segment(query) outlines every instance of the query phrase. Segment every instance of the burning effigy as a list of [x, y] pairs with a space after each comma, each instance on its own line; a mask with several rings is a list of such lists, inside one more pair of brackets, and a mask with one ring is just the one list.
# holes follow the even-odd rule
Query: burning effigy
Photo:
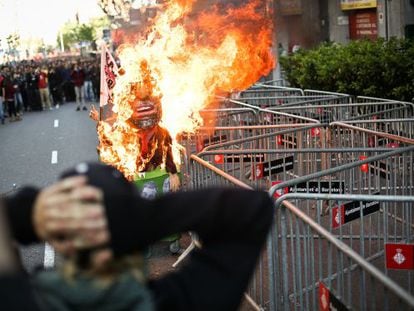
[[[176, 190], [179, 186], [178, 172], [180, 164], [180, 147], [176, 140], [178, 133], [193, 133], [204, 123], [199, 112], [215, 100], [217, 93], [241, 91], [249, 87], [261, 77], [268, 74], [274, 66], [274, 58], [271, 51], [272, 33], [271, 14], [266, 14], [268, 1], [261, 0], [239, 1], [170, 0], [163, 5], [144, 36], [137, 41], [123, 44], [116, 50], [122, 67], [122, 74], [115, 74], [111, 97], [112, 115], [111, 122], [102, 121], [98, 122], [99, 154], [102, 161], [115, 167], [130, 180], [136, 180], [142, 173], [151, 172], [159, 168], [165, 170], [169, 175], [170, 188]], [[202, 6], [207, 2], [212, 5]]]

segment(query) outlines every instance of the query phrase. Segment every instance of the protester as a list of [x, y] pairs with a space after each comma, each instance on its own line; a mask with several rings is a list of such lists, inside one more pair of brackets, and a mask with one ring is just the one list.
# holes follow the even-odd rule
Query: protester
[[[5, 122], [4, 112], [3, 101], [3, 97], [1, 90], [0, 91], [0, 115], [1, 123], [4, 124]], [[1, 86], [4, 79], [4, 77], [2, 73], [3, 72], [3, 68], [1, 68], [0, 75], [0, 86]]]
[[30, 66], [26, 66], [26, 75], [25, 79], [26, 79], [27, 90], [28, 104], [29, 110], [35, 111], [36, 110], [42, 110], [38, 87], [38, 77], [35, 72], [34, 67]]
[[86, 100], [89, 102], [91, 102], [95, 100], [95, 96], [93, 88], [92, 78], [93, 78], [92, 66], [90, 65], [86, 65], [85, 68], [85, 77], [84, 88]]
[[7, 106], [9, 119], [10, 122], [17, 121], [21, 120], [20, 116], [17, 115], [17, 113], [15, 103], [15, 89], [14, 84], [10, 75], [10, 72], [8, 68], [6, 68], [3, 73], [4, 77], [1, 84], [2, 96]]
[[48, 72], [46, 68], [42, 68], [42, 69], [39, 68], [36, 70], [38, 78], [38, 87], [41, 100], [42, 108], [44, 110], [52, 110], [52, 106], [51, 105], [49, 88], [48, 81]]
[[84, 70], [80, 68], [78, 63], [75, 63], [72, 68], [71, 76], [72, 82], [74, 85], [76, 97], [76, 102], [77, 106], [76, 110], [79, 111], [81, 108], [81, 104], [83, 110], [87, 110], [86, 105], [85, 107], [84, 90], [85, 74]]
[[14, 72], [13, 82], [15, 93], [14, 97], [15, 101], [16, 111], [20, 119], [23, 113], [24, 112], [22, 112], [24, 104], [23, 102], [23, 98], [22, 91], [24, 87], [24, 80], [23, 80], [19, 71], [18, 70], [15, 74]]
[[[134, 185], [129, 183], [116, 169], [100, 164], [80, 164], [74, 169], [64, 174], [65, 179], [41, 191], [34, 188], [24, 188], [20, 192], [4, 201], [7, 217], [13, 237], [21, 243], [29, 243], [44, 239], [48, 241], [69, 260], [76, 262], [75, 273], [55, 272], [40, 272], [30, 279], [18, 273], [16, 268], [8, 275], [4, 268], [0, 279], [0, 299], [5, 310], [62, 310], [79, 309], [102, 310], [237, 310], [264, 243], [272, 220], [272, 202], [265, 192], [231, 189], [210, 189], [191, 192], [172, 193], [151, 201], [140, 198]], [[202, 241], [203, 247], [192, 252], [188, 261], [181, 269], [156, 280], [145, 280], [143, 270], [136, 274], [136, 265], [122, 261], [142, 252], [151, 244], [172, 233], [190, 230], [196, 232]]]
[[63, 104], [63, 96], [62, 91], [63, 79], [60, 73], [55, 68], [51, 66], [49, 72], [49, 84], [51, 93], [55, 107], [58, 108]]

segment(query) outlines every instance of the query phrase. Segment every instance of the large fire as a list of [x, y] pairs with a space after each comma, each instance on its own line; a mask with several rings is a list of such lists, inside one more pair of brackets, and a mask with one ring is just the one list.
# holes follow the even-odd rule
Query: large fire
[[[208, 6], [206, 11], [199, 8], [200, 3], [206, 1], [186, 0], [170, 0], [157, 15], [145, 38], [133, 44], [129, 43], [120, 46], [117, 51], [122, 66], [125, 70], [124, 74], [117, 77], [113, 100], [114, 104], [113, 110], [116, 115], [116, 122], [112, 124], [100, 122], [98, 128], [100, 143], [99, 150], [102, 161], [111, 164], [121, 170], [127, 178], [132, 179], [141, 169], [135, 160], [143, 155], [136, 130], [128, 121], [133, 113], [130, 103], [137, 99], [160, 101], [162, 108], [161, 126], [168, 130], [176, 147], [175, 138], [181, 132], [193, 133], [203, 122], [199, 112], [213, 102], [217, 93], [238, 91], [248, 88], [262, 76], [268, 74], [275, 64], [271, 51], [272, 33], [272, 23], [270, 17], [266, 16], [263, 6], [264, 0], [252, 0], [241, 6], [230, 5], [226, 8], [222, 5]], [[174, 161], [178, 164], [177, 147], [175, 151]]]

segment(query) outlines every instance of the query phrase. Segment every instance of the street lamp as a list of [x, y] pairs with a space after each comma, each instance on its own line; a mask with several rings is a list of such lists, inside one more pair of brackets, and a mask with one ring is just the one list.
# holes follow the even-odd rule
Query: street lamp
[[389, 39], [389, 11], [388, 2], [392, 0], [383, 0], [385, 1], [384, 5], [385, 21], [385, 37], [388, 42]]

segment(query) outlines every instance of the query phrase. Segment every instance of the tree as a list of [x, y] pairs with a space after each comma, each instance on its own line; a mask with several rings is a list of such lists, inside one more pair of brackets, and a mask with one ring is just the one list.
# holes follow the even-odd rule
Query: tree
[[[80, 24], [73, 22], [68, 22], [62, 27], [61, 31], [63, 39], [65, 49], [72, 47], [81, 42], [86, 42], [90, 43], [94, 46], [95, 41], [102, 36], [102, 30], [108, 27], [109, 21], [107, 17], [102, 17], [93, 19], [88, 23]], [[60, 36], [58, 36], [57, 41], [59, 46], [60, 42]]]

